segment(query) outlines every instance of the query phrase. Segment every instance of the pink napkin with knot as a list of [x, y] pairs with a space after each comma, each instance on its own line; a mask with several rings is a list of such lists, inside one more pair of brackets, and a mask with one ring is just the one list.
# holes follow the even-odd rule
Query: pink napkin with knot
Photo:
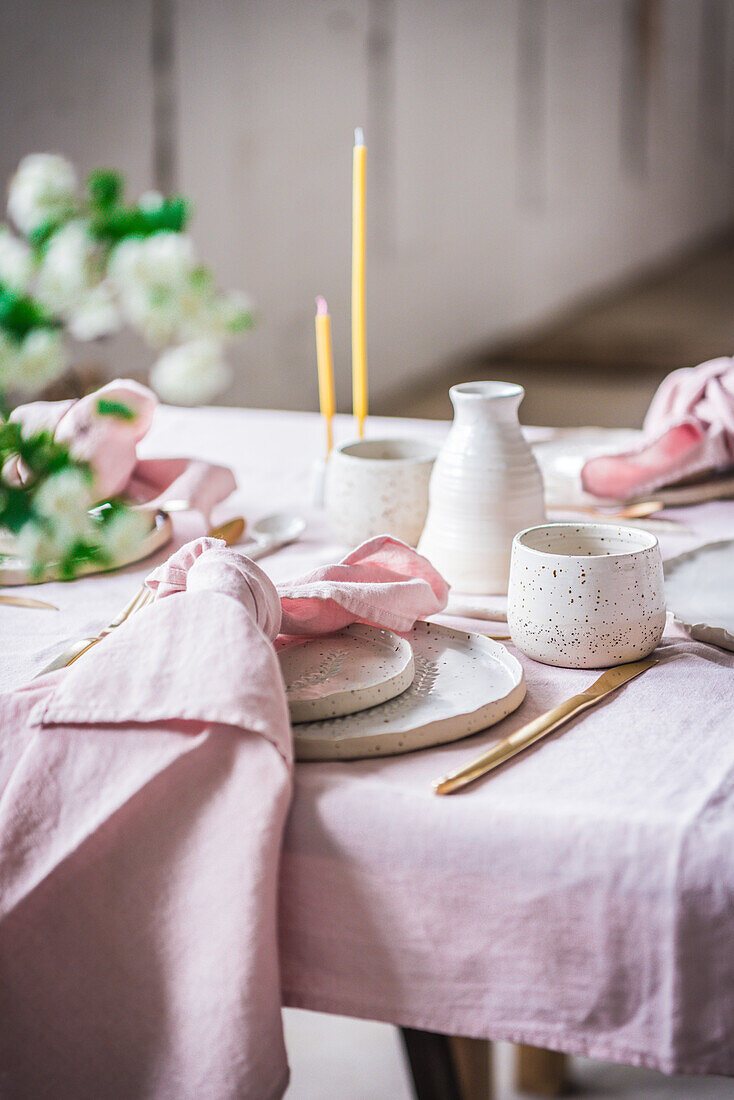
[[[44, 430], [51, 432], [57, 441], [67, 444], [73, 457], [90, 464], [94, 476], [93, 491], [95, 501], [102, 501], [123, 493], [132, 503], [161, 506], [168, 500], [184, 501], [208, 521], [212, 507], [235, 490], [236, 482], [230, 469], [193, 459], [181, 458], [139, 460], [136, 453], [137, 445], [150, 429], [158, 400], [150, 389], [130, 379], [118, 379], [79, 400], [36, 402], [16, 408], [9, 417], [28, 433]], [[21, 483], [28, 474], [20, 460], [14, 456], [3, 467], [3, 476], [11, 482]], [[100, 410], [100, 401], [103, 409], [121, 405], [133, 415], [111, 415]]]
[[156, 599], [78, 661], [0, 698], [0, 1089], [3, 1100], [124, 1100], [274, 1100], [283, 1094], [289, 1078], [281, 1024], [276, 912], [280, 843], [291, 796], [292, 748], [286, 698], [273, 643], [280, 629], [320, 632], [354, 621], [411, 624], [445, 605], [447, 585], [420, 555], [392, 539], [374, 539], [339, 563], [278, 591], [257, 565], [217, 540], [200, 539], [181, 548], [148, 578]]
[[694, 368], [684, 368], [674, 371], [663, 381], [652, 400], [643, 425], [646, 441], [640, 449], [622, 454], [596, 457], [586, 462], [581, 475], [583, 488], [594, 495], [617, 500], [625, 500], [707, 473], [718, 473], [734, 465], [734, 358], [723, 357], [703, 363]]

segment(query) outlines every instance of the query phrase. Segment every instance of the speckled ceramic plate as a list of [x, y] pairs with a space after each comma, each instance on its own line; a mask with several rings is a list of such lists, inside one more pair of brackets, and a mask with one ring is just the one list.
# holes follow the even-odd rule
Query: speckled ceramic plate
[[409, 642], [391, 631], [360, 624], [356, 624], [330, 635], [314, 638], [280, 650], [279, 656], [292, 723], [311, 722], [355, 713], [392, 699], [406, 690], [413, 681], [415, 669], [412, 649]]
[[[145, 559], [163, 547], [171, 540], [173, 533], [172, 521], [169, 514], [159, 509], [147, 510], [150, 521], [149, 529], [139, 543], [107, 565], [87, 562], [82, 564], [77, 571], [76, 576], [105, 572]], [[32, 574], [29, 562], [25, 561], [14, 552], [15, 542], [13, 535], [0, 535], [0, 586], [27, 585], [63, 579], [59, 574], [58, 566], [54, 562], [49, 563], [42, 574]]]
[[328, 760], [360, 758], [408, 752], [456, 740], [477, 732], [503, 719], [521, 704], [526, 688], [522, 667], [503, 645], [480, 635], [467, 633], [437, 624], [420, 622], [408, 636], [413, 650], [416, 671], [412, 686], [391, 701], [347, 717], [299, 725], [294, 730], [296, 755], [299, 760]]
[[665, 589], [668, 608], [689, 633], [696, 639], [734, 651], [734, 539], [707, 544], [664, 562]]

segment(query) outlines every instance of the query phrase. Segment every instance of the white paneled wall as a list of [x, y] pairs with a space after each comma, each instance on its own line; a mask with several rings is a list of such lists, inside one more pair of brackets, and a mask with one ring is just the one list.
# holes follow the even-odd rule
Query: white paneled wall
[[[325, 293], [331, 305], [341, 406], [348, 407], [351, 129], [364, 124], [368, 143], [368, 346], [372, 395], [383, 402], [400, 386], [544, 317], [585, 295], [734, 221], [734, 0], [292, 0], [73, 0], [4, 0], [0, 41], [0, 87], [4, 103], [0, 166], [6, 173], [23, 152], [42, 147], [64, 150], [84, 164], [117, 163], [142, 188], [165, 169], [196, 204], [194, 235], [225, 283], [253, 293], [261, 323], [237, 350], [238, 378], [228, 401], [314, 408], [316, 399], [312, 317], [314, 294]], [[172, 45], [173, 78], [150, 61], [153, 18]]]

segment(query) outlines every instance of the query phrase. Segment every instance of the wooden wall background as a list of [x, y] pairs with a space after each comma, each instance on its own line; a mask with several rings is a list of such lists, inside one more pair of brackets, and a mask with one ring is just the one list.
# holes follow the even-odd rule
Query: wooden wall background
[[[312, 316], [315, 293], [328, 296], [333, 317], [340, 404], [348, 408], [351, 130], [364, 124], [369, 152], [368, 287], [369, 359], [373, 397], [388, 405], [391, 393], [458, 357], [535, 323], [575, 300], [734, 222], [734, 0], [302, 0], [5, 0], [0, 17], [0, 173], [5, 179], [23, 154], [42, 149], [62, 151], [86, 169], [99, 164], [121, 166], [137, 192], [155, 183], [191, 194], [197, 211], [193, 235], [226, 284], [250, 291], [260, 308], [260, 326], [237, 351], [238, 376], [227, 402], [301, 408], [316, 407]], [[103, 352], [114, 371], [144, 372], [148, 356], [130, 339]]]

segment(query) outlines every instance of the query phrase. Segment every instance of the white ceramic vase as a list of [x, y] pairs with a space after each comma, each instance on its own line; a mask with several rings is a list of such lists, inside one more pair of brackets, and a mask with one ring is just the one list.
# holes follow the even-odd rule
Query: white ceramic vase
[[456, 385], [449, 390], [456, 418], [435, 464], [430, 483], [428, 517], [418, 548], [444, 576], [457, 593], [492, 594], [507, 592], [512, 540], [518, 531], [545, 521], [542, 477], [539, 468], [519, 426], [518, 409], [525, 392], [521, 386], [497, 380]]

